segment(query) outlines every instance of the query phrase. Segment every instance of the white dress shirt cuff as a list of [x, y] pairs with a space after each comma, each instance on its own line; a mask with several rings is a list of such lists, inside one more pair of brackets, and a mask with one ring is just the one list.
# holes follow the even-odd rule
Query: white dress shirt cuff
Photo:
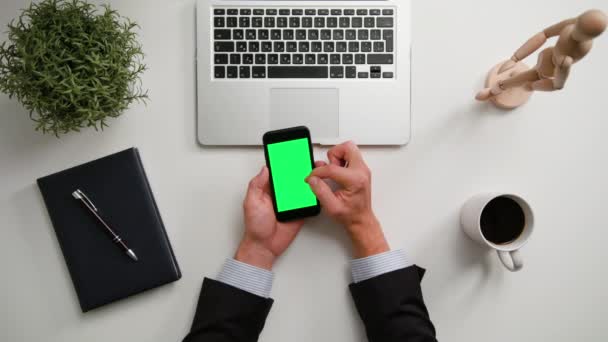
[[263, 269], [232, 259], [227, 259], [222, 270], [219, 274], [217, 281], [237, 288], [250, 293], [265, 298], [269, 298], [274, 277], [274, 273], [270, 271]]
[[354, 283], [358, 283], [378, 276], [387, 273], [414, 265], [408, 259], [404, 251], [402, 250], [394, 250], [363, 258], [351, 260], [351, 270]]

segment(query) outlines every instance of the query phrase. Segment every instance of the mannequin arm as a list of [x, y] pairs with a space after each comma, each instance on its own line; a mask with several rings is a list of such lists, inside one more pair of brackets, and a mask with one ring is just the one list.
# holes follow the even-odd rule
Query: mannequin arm
[[572, 57], [566, 56], [556, 68], [555, 77], [553, 80], [554, 89], [558, 90], [563, 89], [564, 86], [569, 76], [571, 67], [574, 61]]

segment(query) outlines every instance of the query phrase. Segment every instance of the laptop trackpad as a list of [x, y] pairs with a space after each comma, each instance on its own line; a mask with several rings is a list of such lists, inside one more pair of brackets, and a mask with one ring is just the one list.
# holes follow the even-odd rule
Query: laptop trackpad
[[339, 90], [335, 89], [299, 88], [300, 89], [288, 88], [276, 88], [270, 90], [270, 125], [272, 130], [304, 125], [310, 129], [313, 142], [319, 139], [335, 138], [339, 137]]

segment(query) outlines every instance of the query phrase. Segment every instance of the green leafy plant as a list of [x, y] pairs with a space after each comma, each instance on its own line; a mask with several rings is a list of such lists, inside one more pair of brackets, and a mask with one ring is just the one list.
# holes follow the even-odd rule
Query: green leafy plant
[[104, 128], [108, 118], [119, 116], [134, 101], [146, 101], [148, 92], [142, 90], [140, 76], [147, 67], [143, 62], [143, 53], [135, 32], [137, 24], [123, 17], [106, 5], [99, 8], [82, 0], [45, 0], [33, 3], [8, 25], [8, 42], [0, 44], [0, 91], [16, 98], [29, 112], [31, 119], [37, 123], [36, 128], [44, 133], [50, 132], [58, 136], [85, 127]]

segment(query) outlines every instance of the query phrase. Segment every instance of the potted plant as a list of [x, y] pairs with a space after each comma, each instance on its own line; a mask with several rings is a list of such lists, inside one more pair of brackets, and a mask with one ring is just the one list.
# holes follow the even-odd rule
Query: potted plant
[[143, 53], [135, 32], [137, 24], [122, 16], [106, 5], [99, 8], [83, 0], [43, 0], [32, 4], [8, 25], [8, 41], [0, 44], [0, 91], [16, 98], [29, 112], [31, 119], [36, 122], [36, 129], [59, 136], [72, 131], [78, 131], [84, 127], [105, 128], [108, 118], [118, 117], [133, 102], [147, 100], [147, 91], [142, 90], [140, 76], [147, 67], [143, 62]]

